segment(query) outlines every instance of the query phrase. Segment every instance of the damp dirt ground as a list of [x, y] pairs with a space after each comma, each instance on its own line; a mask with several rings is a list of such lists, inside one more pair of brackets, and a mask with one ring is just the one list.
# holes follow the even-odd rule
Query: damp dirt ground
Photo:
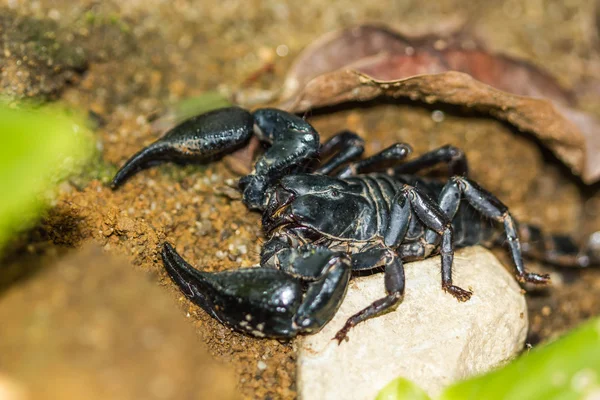
[[[444, 34], [467, 24], [490, 49], [521, 57], [551, 73], [564, 87], [575, 88], [586, 79], [599, 79], [597, 70], [598, 46], [594, 1], [524, 1], [476, 2], [452, 0], [428, 3], [418, 1], [328, 2], [310, 0], [302, 2], [238, 1], [52, 1], [2, 2], [0, 21], [2, 46], [2, 91], [13, 96], [59, 100], [91, 114], [99, 152], [86, 175], [63, 184], [54, 205], [36, 227], [20, 235], [4, 254], [0, 272], [0, 302], [11, 293], [27, 290], [27, 282], [37, 279], [62, 256], [92, 241], [107, 253], [126, 257], [134, 268], [147, 272], [153, 281], [179, 305], [172, 312], [184, 315], [212, 356], [234, 372], [237, 391], [246, 399], [290, 399], [295, 397], [295, 356], [291, 344], [272, 340], [257, 340], [229, 331], [183, 297], [162, 270], [159, 252], [161, 243], [169, 240], [192, 265], [207, 270], [223, 270], [256, 264], [263, 239], [259, 215], [248, 211], [230, 192], [238, 176], [222, 161], [206, 165], [183, 166], [165, 165], [140, 172], [115, 192], [107, 186], [108, 179], [129, 156], [158, 137], [151, 123], [182, 99], [216, 91], [227, 97], [243, 89], [246, 96], [258, 99], [278, 89], [294, 56], [322, 33], [364, 22], [385, 23], [403, 32]], [[538, 224], [550, 232], [573, 233], [578, 240], [600, 228], [600, 198], [597, 187], [585, 187], [532, 139], [493, 119], [443, 107], [385, 101], [320, 111], [307, 116], [324, 138], [344, 128], [354, 130], [366, 139], [369, 154], [400, 140], [410, 143], [417, 154], [448, 143], [464, 148], [470, 163], [473, 177], [505, 202], [519, 220]], [[533, 346], [553, 338], [600, 311], [600, 270], [559, 270], [530, 261], [531, 269], [551, 272], [554, 286], [529, 292], [528, 299], [531, 325], [529, 341]], [[32, 292], [27, 303], [45, 300]], [[509, 260], [501, 250], [496, 254], [509, 266]], [[146, 313], [143, 303], [130, 312]]]

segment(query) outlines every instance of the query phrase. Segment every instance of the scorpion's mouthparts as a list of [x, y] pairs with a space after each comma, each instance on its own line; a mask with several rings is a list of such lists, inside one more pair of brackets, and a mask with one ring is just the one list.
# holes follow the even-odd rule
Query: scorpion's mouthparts
[[279, 208], [272, 214], [263, 218], [263, 227], [266, 233], [270, 234], [275, 230], [283, 227], [289, 225], [296, 225], [300, 222], [296, 220], [296, 219], [292, 213], [286, 213], [290, 208], [286, 205]]

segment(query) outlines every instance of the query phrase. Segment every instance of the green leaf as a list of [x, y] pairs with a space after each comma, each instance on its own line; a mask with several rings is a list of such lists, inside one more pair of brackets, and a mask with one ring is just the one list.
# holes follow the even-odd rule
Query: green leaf
[[43, 107], [35, 108], [23, 106], [19, 108], [12, 107], [0, 101], [0, 177], [0, 250], [13, 233], [28, 227], [36, 220], [51, 198], [53, 190], [60, 181], [79, 170], [85, 161], [94, 150], [84, 119], [59, 107]]
[[562, 400], [591, 398], [600, 394], [600, 319], [595, 319], [554, 342], [535, 349], [525, 354], [515, 361], [496, 371], [455, 384], [446, 389], [440, 399], [455, 400], [482, 399], [493, 400], [499, 399], [540, 400]]
[[383, 389], [379, 393], [376, 398], [376, 400], [430, 400], [430, 398], [420, 387], [408, 380], [400, 377], [391, 382]]

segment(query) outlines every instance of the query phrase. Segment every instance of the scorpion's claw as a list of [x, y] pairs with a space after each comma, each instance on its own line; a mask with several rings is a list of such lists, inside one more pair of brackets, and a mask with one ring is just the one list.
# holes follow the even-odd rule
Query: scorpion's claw
[[347, 256], [340, 256], [333, 253], [329, 259], [323, 260], [325, 271], [318, 280], [308, 283], [305, 296], [303, 289], [303, 281], [281, 270], [272, 268], [245, 268], [215, 273], [199, 271], [190, 266], [175, 250], [169, 243], [165, 243], [162, 253], [165, 269], [187, 298], [201, 307], [213, 317], [238, 331], [257, 337], [292, 338], [298, 334], [317, 331], [333, 317], [346, 291], [351, 272], [350, 262]]
[[517, 275], [517, 278], [519, 282], [524, 283], [545, 284], [549, 284], [551, 280], [550, 275], [546, 274], [526, 273], [522, 275]]
[[248, 268], [214, 273], [198, 271], [181, 258], [170, 243], [165, 243], [162, 254], [165, 268], [172, 279], [189, 299], [201, 307], [213, 317], [238, 331], [257, 337], [291, 338], [297, 334], [297, 329], [292, 321], [302, 301], [302, 290], [300, 282], [277, 269], [265, 268]]
[[121, 185], [126, 179], [138, 171], [150, 165], [163, 161], [203, 161], [235, 149], [246, 143], [252, 135], [253, 129], [253, 116], [246, 110], [236, 107], [228, 107], [209, 112], [186, 120], [169, 131], [161, 138], [140, 151], [130, 158], [117, 173], [110, 184], [113, 189]]
[[458, 301], [463, 302], [468, 301], [471, 297], [473, 293], [470, 291], [466, 290], [454, 285], [443, 285], [443, 290], [455, 297]]
[[138, 152], [128, 160], [126, 162], [115, 175], [110, 185], [112, 189], [116, 189], [118, 187], [128, 178], [140, 170], [154, 162], [158, 162], [158, 160], [168, 158], [169, 148], [160, 140], [151, 144]]

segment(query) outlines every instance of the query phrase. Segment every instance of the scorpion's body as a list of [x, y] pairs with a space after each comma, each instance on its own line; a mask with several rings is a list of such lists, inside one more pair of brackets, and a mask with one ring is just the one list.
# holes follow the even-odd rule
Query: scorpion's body
[[[523, 225], [520, 230], [524, 243], [519, 240], [519, 228], [502, 202], [467, 177], [467, 162], [461, 150], [446, 145], [409, 161], [404, 161], [411, 151], [410, 145], [398, 143], [368, 158], [356, 161], [364, 150], [364, 141], [354, 133], [344, 131], [322, 144], [315, 129], [301, 118], [276, 109], [263, 109], [250, 113], [234, 106], [195, 117], [179, 125], [162, 138], [133, 156], [112, 180], [115, 188], [140, 167], [160, 159], [174, 160], [205, 159], [224, 154], [247, 143], [253, 133], [270, 147], [258, 160], [252, 173], [240, 179], [239, 185], [244, 203], [250, 208], [261, 211], [266, 240], [261, 253], [260, 268], [248, 268], [218, 273], [201, 272], [193, 268], [181, 258], [170, 244], [165, 243], [162, 255], [168, 273], [185, 295], [217, 319], [239, 331], [259, 337], [291, 338], [298, 334], [318, 331], [333, 317], [343, 299], [353, 272], [383, 268], [386, 295], [350, 318], [335, 337], [341, 342], [352, 326], [396, 306], [402, 299], [404, 292], [404, 263], [440, 254], [442, 289], [462, 301], [468, 300], [473, 293], [452, 284], [453, 248], [478, 244], [486, 246], [505, 243], [509, 249], [519, 282], [546, 283], [550, 277], [525, 271], [521, 253], [527, 253], [554, 263], [582, 267], [599, 262], [598, 248], [579, 249], [566, 237], [543, 235], [539, 229]], [[444, 182], [425, 179], [415, 173], [441, 163], [447, 164], [451, 176]]]
[[[392, 199], [407, 185], [417, 188], [425, 195], [432, 199], [438, 199], [446, 183], [438, 180], [427, 179], [413, 175], [402, 175], [391, 177], [385, 174], [369, 174], [343, 180], [361, 185], [363, 197], [369, 200], [376, 216], [376, 234], [381, 237], [390, 223], [390, 211], [392, 207]], [[499, 238], [501, 233], [494, 224], [466, 204], [461, 204], [457, 213], [452, 220], [455, 247], [463, 247], [480, 244], [486, 246], [492, 246]], [[410, 222], [409, 228], [401, 246], [407, 247], [424, 239], [427, 228], [419, 219], [413, 218]], [[402, 260], [411, 261], [416, 258], [406, 254]], [[428, 257], [428, 253], [422, 257]]]
[[[383, 245], [385, 233], [392, 222], [390, 216], [393, 205], [393, 201], [406, 185], [418, 188], [425, 195], [432, 199], [438, 198], [444, 188], [445, 182], [411, 175], [392, 176], [380, 173], [371, 173], [348, 178], [343, 178], [339, 181], [361, 188], [358, 195], [365, 200], [366, 205], [363, 209], [362, 223], [353, 226], [341, 235], [328, 234], [327, 232], [303, 229], [288, 225], [277, 231], [266, 233], [276, 234], [296, 241], [293, 245], [317, 244], [328, 248], [333, 251], [342, 251], [350, 253], [356, 253], [374, 245]], [[494, 246], [504, 239], [496, 224], [475, 211], [468, 204], [462, 204], [452, 221], [454, 236], [454, 244], [456, 248], [478, 245], [489, 247]], [[430, 253], [415, 254], [411, 249], [415, 247], [414, 244], [424, 241], [427, 228], [418, 218], [412, 218], [405, 237], [401, 244], [392, 247], [406, 262], [422, 259], [436, 253], [440, 249], [432, 248]], [[331, 211], [335, 215], [335, 210]]]

